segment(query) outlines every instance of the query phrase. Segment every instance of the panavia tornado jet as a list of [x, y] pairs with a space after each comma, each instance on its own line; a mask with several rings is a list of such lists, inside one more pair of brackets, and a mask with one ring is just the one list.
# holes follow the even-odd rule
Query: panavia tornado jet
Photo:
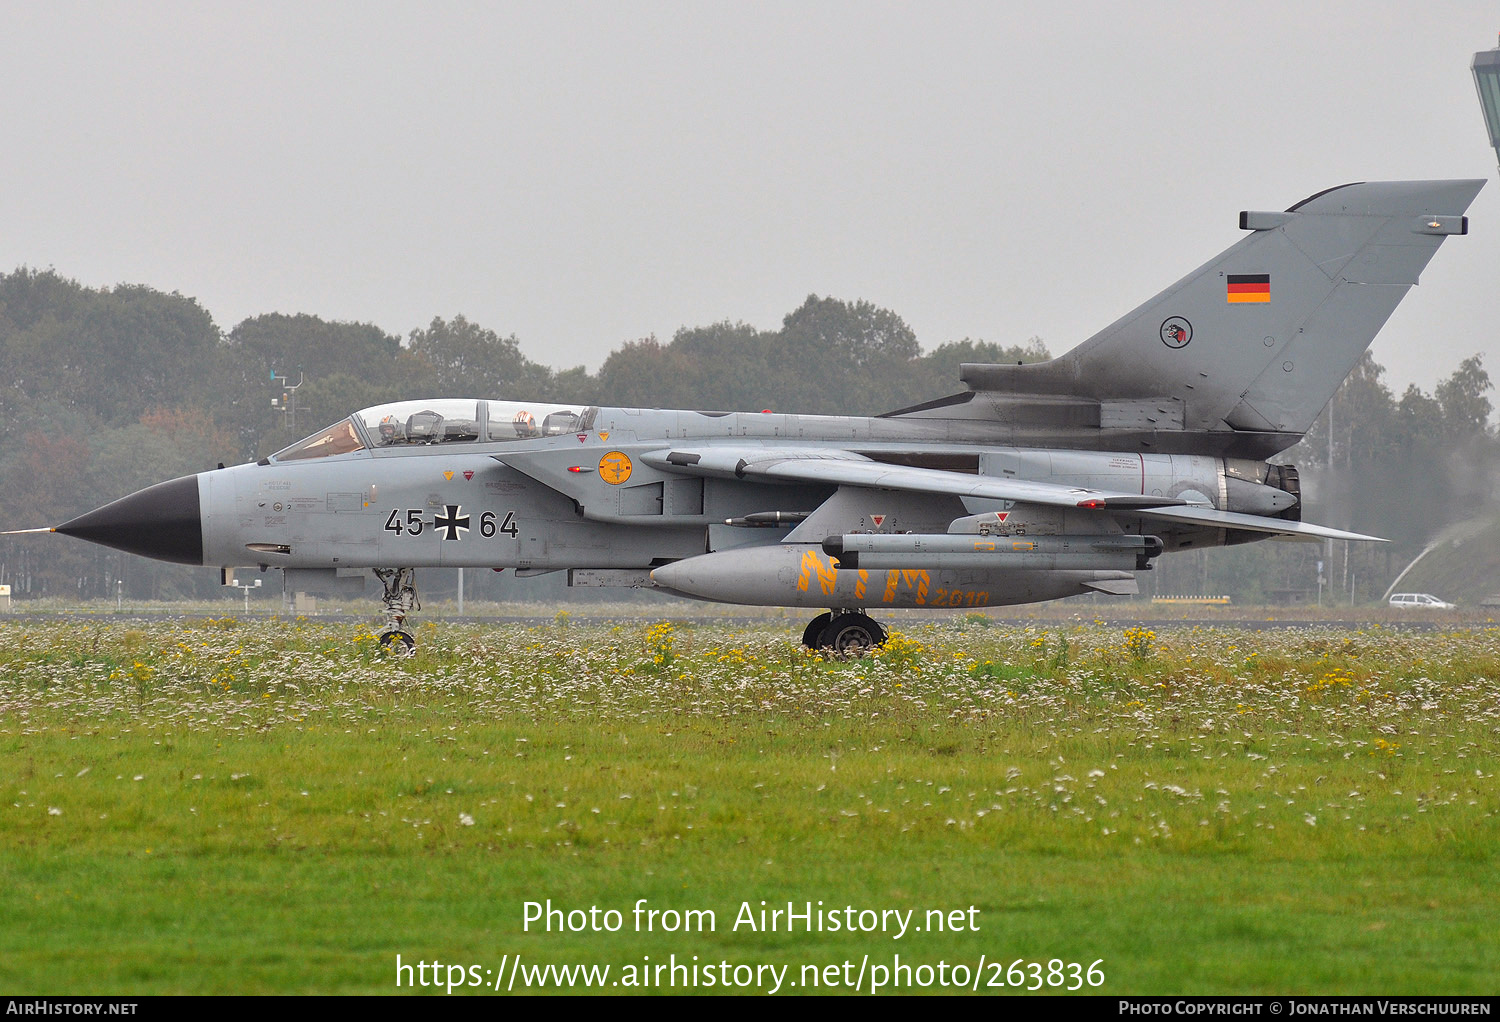
[[873, 417], [646, 409], [481, 399], [411, 400], [365, 409], [261, 461], [162, 482], [50, 530], [169, 562], [284, 570], [289, 591], [349, 593], [375, 574], [390, 621], [380, 641], [397, 652], [413, 649], [414, 569], [431, 566], [511, 568], [522, 576], [567, 570], [570, 585], [650, 588], [702, 600], [817, 609], [803, 636], [807, 646], [845, 651], [879, 644], [886, 634], [869, 613], [884, 608], [981, 608], [1095, 593], [1136, 594], [1138, 574], [1164, 553], [1268, 538], [1363, 540], [1371, 537], [1302, 522], [1297, 469], [1268, 461], [1300, 440], [1446, 237], [1467, 233], [1466, 211], [1483, 180], [1361, 182], [1325, 190], [1281, 212], [1241, 212], [1238, 242], [1061, 357], [1027, 365], [964, 364], [962, 393]]

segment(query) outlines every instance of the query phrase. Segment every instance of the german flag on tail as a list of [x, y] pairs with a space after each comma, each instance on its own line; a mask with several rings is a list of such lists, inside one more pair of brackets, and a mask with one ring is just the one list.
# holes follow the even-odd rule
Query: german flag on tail
[[1227, 303], [1270, 303], [1270, 274], [1227, 274]]

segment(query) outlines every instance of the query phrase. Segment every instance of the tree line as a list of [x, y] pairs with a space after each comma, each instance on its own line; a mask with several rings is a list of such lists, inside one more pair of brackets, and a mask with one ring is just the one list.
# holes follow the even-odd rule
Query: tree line
[[[9, 529], [55, 524], [158, 480], [265, 456], [362, 407], [413, 396], [465, 396], [631, 406], [874, 414], [956, 392], [959, 363], [1039, 361], [1050, 355], [1040, 338], [1010, 345], [964, 338], [925, 351], [900, 315], [869, 302], [811, 295], [773, 330], [728, 321], [679, 329], [668, 342], [651, 336], [616, 347], [596, 372], [548, 366], [525, 357], [519, 339], [460, 317], [435, 319], [401, 337], [366, 323], [331, 322], [312, 315], [262, 314], [222, 330], [194, 298], [138, 285], [91, 289], [49, 270], [22, 268], [0, 277], [0, 423], [11, 442], [0, 448], [0, 512]], [[1495, 442], [1488, 425], [1490, 382], [1477, 354], [1428, 394], [1411, 386], [1398, 397], [1382, 382], [1383, 369], [1367, 354], [1303, 444], [1289, 453], [1308, 481], [1309, 517], [1397, 538], [1398, 554], [1453, 518], [1454, 509], [1484, 491]], [[162, 564], [81, 543], [11, 538], [0, 541], [0, 579], [21, 596], [113, 597], [119, 579], [132, 599], [216, 595], [217, 573]], [[1243, 592], [1265, 595], [1306, 568], [1294, 555], [1248, 559], [1238, 550], [1201, 569], [1203, 585], [1221, 570]], [[299, 378], [293, 419], [286, 384]], [[475, 598], [493, 595], [497, 580], [485, 580]]]

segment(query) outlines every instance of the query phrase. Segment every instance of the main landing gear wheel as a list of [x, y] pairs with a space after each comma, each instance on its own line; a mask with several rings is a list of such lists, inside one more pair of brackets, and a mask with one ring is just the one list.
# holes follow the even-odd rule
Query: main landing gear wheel
[[399, 657], [408, 657], [414, 655], [415, 649], [415, 637], [405, 630], [389, 630], [382, 633], [378, 638], [380, 649], [386, 654]]
[[857, 612], [844, 612], [836, 614], [822, 615], [809, 624], [804, 638], [816, 634], [816, 641], [806, 643], [811, 647], [841, 655], [860, 655], [886, 642], [887, 634], [881, 626], [867, 615]]
[[816, 617], [806, 626], [802, 638], [802, 645], [810, 649], [819, 648], [822, 632], [832, 620], [833, 614], [825, 613]]

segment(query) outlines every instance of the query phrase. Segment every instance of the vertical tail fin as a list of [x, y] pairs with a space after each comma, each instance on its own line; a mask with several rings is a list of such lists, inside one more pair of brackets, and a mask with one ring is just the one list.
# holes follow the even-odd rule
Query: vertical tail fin
[[975, 390], [1067, 395], [1104, 401], [1138, 399], [1172, 402], [1180, 410], [1183, 430], [1237, 430], [1305, 433], [1448, 235], [1467, 233], [1465, 211], [1485, 182], [1481, 180], [1358, 183], [1328, 189], [1280, 213], [1242, 212], [1239, 225], [1252, 234], [1058, 359], [1026, 366], [964, 365], [961, 378]]

